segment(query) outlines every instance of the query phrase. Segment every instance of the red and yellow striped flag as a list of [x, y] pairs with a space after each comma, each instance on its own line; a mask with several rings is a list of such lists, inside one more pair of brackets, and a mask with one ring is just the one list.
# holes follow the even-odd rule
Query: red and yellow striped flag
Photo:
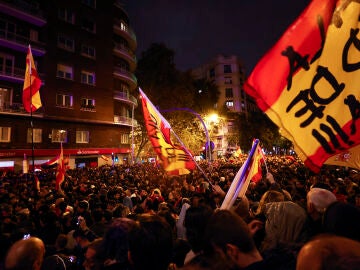
[[164, 118], [151, 102], [142, 90], [139, 89], [141, 97], [144, 119], [145, 124], [149, 138], [152, 144], [154, 151], [156, 152], [162, 166], [169, 174], [174, 175], [188, 174], [192, 170], [194, 169], [196, 165], [189, 153], [185, 148], [172, 142], [170, 136], [171, 127], [167, 120]]
[[40, 96], [40, 92], [41, 80], [37, 72], [32, 54], [30, 44], [28, 50], [26, 61], [26, 66], [24, 83], [23, 88], [23, 101], [24, 109], [28, 112], [33, 112], [40, 108], [42, 105]]
[[359, 89], [360, 81], [360, 43], [359, 25], [360, 3], [353, 1], [313, 0], [293, 24], [286, 31], [279, 40], [258, 63], [246, 82], [245, 87], [246, 92], [255, 98], [258, 105], [280, 129], [281, 133], [293, 142], [296, 152], [309, 168], [316, 172], [331, 157], [353, 147], [360, 144], [360, 93]]

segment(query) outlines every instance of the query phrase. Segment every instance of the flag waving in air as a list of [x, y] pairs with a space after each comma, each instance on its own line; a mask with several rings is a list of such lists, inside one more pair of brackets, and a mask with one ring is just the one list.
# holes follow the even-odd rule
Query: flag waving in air
[[244, 87], [247, 93], [254, 97], [258, 105], [280, 129], [281, 134], [293, 142], [297, 154], [311, 170], [317, 172], [324, 163], [333, 156], [339, 154], [360, 144], [360, 48], [359, 20], [360, 6], [359, 1], [313, 0], [293, 24], [286, 31], [276, 44], [269, 50], [256, 66], [247, 80]]
[[65, 171], [66, 173], [65, 163], [63, 155], [63, 151], [62, 142], [61, 144], [61, 148], [59, 157], [58, 162], [56, 176], [56, 184], [55, 188], [57, 191], [61, 191], [61, 185], [65, 178]]
[[23, 98], [22, 96], [24, 108], [27, 112], [34, 112], [42, 106], [40, 95], [40, 91], [41, 81], [36, 69], [34, 61], [32, 54], [30, 44], [29, 46], [26, 59], [26, 66], [24, 83], [23, 88]]
[[261, 178], [261, 159], [263, 159], [262, 151], [259, 145], [259, 140], [257, 139], [253, 141], [252, 148], [250, 151], [247, 159], [239, 170], [237, 174], [236, 174], [220, 208], [223, 209], [230, 209], [234, 204], [236, 198], [245, 196], [245, 194], [251, 181], [258, 182]]
[[167, 121], [160, 113], [151, 102], [141, 89], [139, 89], [141, 97], [144, 119], [145, 125], [147, 130], [148, 136], [152, 144], [154, 150], [158, 156], [163, 167], [166, 171], [173, 175], [176, 174], [187, 174], [194, 169], [196, 165], [189, 153], [185, 148], [172, 142], [170, 137], [171, 127]]

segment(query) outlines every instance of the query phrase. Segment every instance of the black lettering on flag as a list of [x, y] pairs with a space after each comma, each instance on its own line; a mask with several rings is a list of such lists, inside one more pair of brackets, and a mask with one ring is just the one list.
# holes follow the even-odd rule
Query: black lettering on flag
[[351, 29], [350, 32], [350, 36], [344, 47], [342, 55], [342, 64], [344, 71], [349, 72], [355, 71], [359, 69], [360, 67], [360, 62], [354, 63], [348, 63], [348, 56], [351, 45], [353, 45], [359, 52], [360, 50], [360, 40], [356, 37], [359, 31], [358, 27], [357, 29]]
[[294, 50], [292, 46], [288, 46], [285, 50], [281, 52], [282, 55], [287, 57], [289, 62], [289, 73], [287, 79], [287, 90], [290, 90], [292, 85], [292, 78], [294, 73], [300, 68], [304, 68], [305, 70], [309, 70], [309, 68], [308, 59], [309, 55], [302, 56], [297, 52]]
[[356, 98], [354, 95], [348, 95], [344, 100], [344, 104], [348, 105], [352, 118], [351, 129], [351, 133], [352, 135], [356, 133], [356, 119], [357, 121], [360, 117], [360, 103]]
[[344, 149], [341, 145], [334, 132], [335, 130], [339, 136], [342, 141], [349, 145], [352, 145], [353, 143], [349, 138], [347, 134], [342, 130], [340, 126], [334, 118], [330, 116], [326, 117], [327, 122], [332, 126], [330, 127], [324, 123], [320, 124], [320, 130], [326, 133], [330, 139], [330, 141], [333, 146], [332, 148], [323, 135], [321, 135], [319, 131], [315, 129], [312, 130], [312, 134], [315, 138], [319, 142], [326, 152], [330, 154], [334, 154], [335, 153], [335, 149], [342, 150]]
[[[329, 104], [338, 97], [345, 87], [345, 83], [338, 83], [336, 79], [331, 72], [329, 72], [328, 68], [321, 66], [317, 67], [317, 72], [312, 80], [310, 88], [300, 91], [298, 95], [291, 101], [286, 110], [288, 113], [295, 105], [301, 101], [305, 103], [304, 107], [295, 113], [295, 117], [300, 117], [304, 115], [307, 111], [311, 111], [311, 115], [304, 121], [300, 125], [301, 127], [305, 127], [311, 124], [316, 117], [320, 119], [324, 116], [323, 112], [325, 108], [325, 105]], [[330, 85], [334, 91], [330, 96], [326, 97], [322, 97], [317, 93], [316, 89], [316, 85], [321, 79], [325, 79]], [[320, 106], [315, 105], [320, 103]]]

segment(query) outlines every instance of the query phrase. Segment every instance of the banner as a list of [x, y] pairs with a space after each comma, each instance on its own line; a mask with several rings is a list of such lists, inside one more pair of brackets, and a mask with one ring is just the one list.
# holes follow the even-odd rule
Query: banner
[[310, 4], [294, 23], [290, 26], [273, 48], [269, 50], [256, 66], [244, 86], [247, 93], [255, 98], [258, 105], [280, 129], [281, 134], [293, 142], [297, 154], [311, 170], [318, 172], [321, 166], [329, 159], [360, 144], [360, 123], [358, 119], [360, 115], [360, 92], [358, 88], [360, 84], [360, 47], [359, 22], [360, 4], [355, 1], [341, 1], [337, 7], [335, 0], [313, 0]]
[[187, 174], [194, 169], [196, 165], [187, 151], [183, 147], [172, 142], [170, 136], [171, 126], [155, 107], [141, 89], [139, 89], [141, 97], [144, 119], [145, 124], [147, 131], [150, 142], [151, 141], [153, 148], [157, 155], [163, 168], [172, 175], [176, 175]]

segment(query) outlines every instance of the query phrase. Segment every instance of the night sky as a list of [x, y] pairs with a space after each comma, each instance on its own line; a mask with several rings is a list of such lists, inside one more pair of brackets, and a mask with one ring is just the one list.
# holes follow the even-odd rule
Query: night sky
[[163, 43], [175, 52], [175, 64], [178, 69], [184, 71], [198, 66], [210, 60], [219, 54], [230, 55], [237, 55], [242, 61], [248, 75], [259, 60], [274, 44], [291, 23], [295, 20], [310, 2], [310, 0], [229, 0], [121, 0], [130, 18], [130, 24], [136, 34], [138, 43], [137, 56], [140, 57], [142, 52], [149, 48], [152, 42]]

